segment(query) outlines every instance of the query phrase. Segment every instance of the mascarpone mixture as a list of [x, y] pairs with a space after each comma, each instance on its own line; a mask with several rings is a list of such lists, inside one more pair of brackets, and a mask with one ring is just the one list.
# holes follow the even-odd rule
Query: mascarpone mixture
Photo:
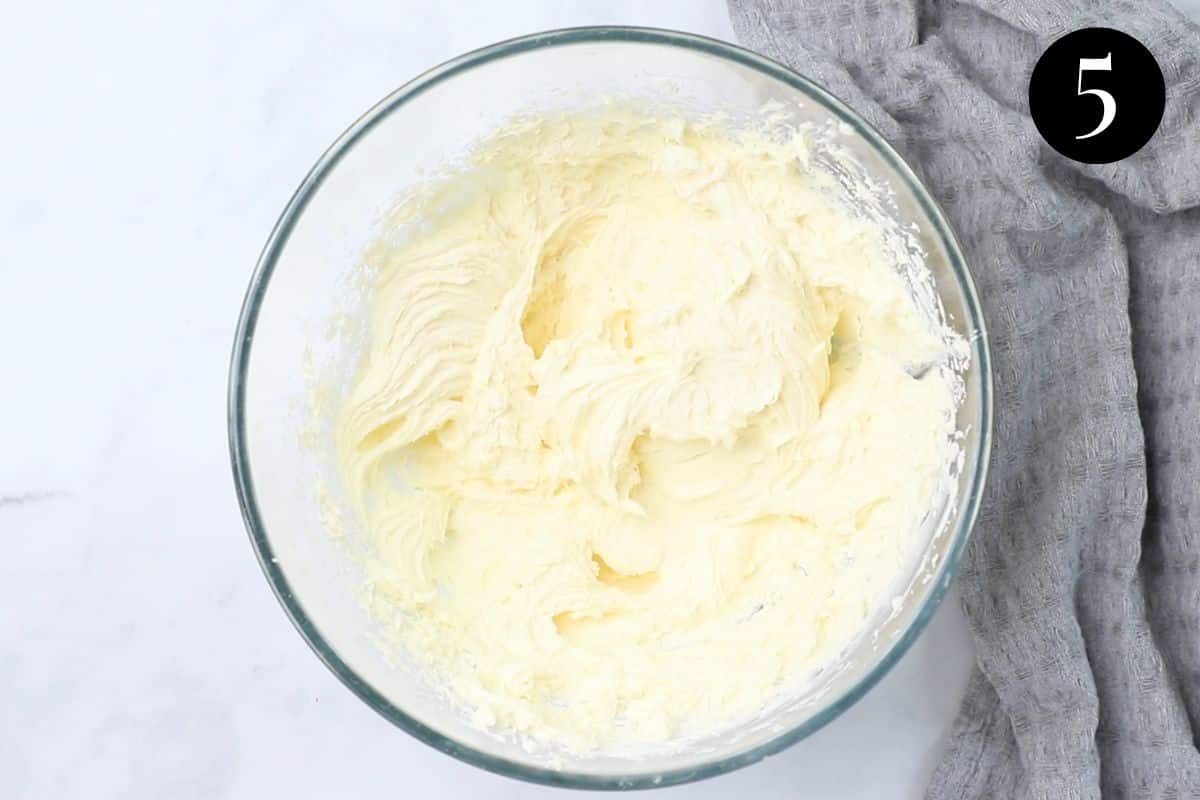
[[700, 734], [754, 713], [836, 660], [907, 580], [930, 533], [920, 525], [953, 457], [954, 378], [944, 364], [952, 335], [915, 301], [878, 224], [844, 209], [831, 190], [832, 179], [811, 164], [804, 134], [736, 131], [727, 123], [609, 107], [518, 119], [473, 149], [464, 166], [413, 191], [370, 252], [370, 320], [362, 366], [336, 417], [335, 436], [343, 487], [374, 552], [368, 563], [367, 605], [389, 635], [484, 725], [577, 750]]

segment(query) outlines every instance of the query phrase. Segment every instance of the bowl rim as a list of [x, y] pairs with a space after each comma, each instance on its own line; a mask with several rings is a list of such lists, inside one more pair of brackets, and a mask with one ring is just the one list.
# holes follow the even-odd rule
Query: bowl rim
[[[926, 626], [945, 595], [972, 533], [985, 483], [992, 442], [992, 373], [987, 333], [976, 288], [955, 233], [940, 208], [911, 167], [870, 123], [821, 86], [778, 62], [731, 43], [696, 34], [660, 28], [606, 25], [555, 29], [520, 36], [472, 50], [421, 73], [368, 109], [327, 148], [296, 189], [269, 235], [254, 269], [238, 320], [231, 357], [227, 403], [229, 447], [236, 492], [247, 532], [266, 579], [295, 627], [321, 661], [350, 690], [380, 715], [422, 742], [464, 762], [504, 776], [556, 787], [609, 790], [658, 788], [704, 779], [753, 764], [794, 744], [828, 724], [865, 695], [899, 661]], [[885, 159], [913, 193], [945, 249], [963, 297], [968, 326], [974, 333], [969, 344], [981, 378], [979, 396], [979, 446], [973, 462], [962, 511], [934, 583], [910, 624], [866, 675], [809, 719], [759, 745], [714, 761], [665, 772], [635, 770], [625, 775], [607, 775], [543, 768], [488, 754], [447, 737], [405, 713], [360, 676], [338, 654], [307, 615], [276, 558], [259, 511], [249, 459], [245, 425], [246, 374], [257, 321], [276, 263], [295, 225], [326, 178], [350, 149], [382, 120], [409, 100], [459, 73], [520, 53], [561, 46], [609, 42], [660, 45], [697, 51], [747, 67], [792, 87], [851, 127]]]

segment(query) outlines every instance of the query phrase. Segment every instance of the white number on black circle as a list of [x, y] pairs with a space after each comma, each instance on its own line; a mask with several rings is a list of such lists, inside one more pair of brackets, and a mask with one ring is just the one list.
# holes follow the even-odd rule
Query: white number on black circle
[[1101, 100], [1103, 108], [1101, 121], [1095, 129], [1088, 133], [1074, 137], [1078, 140], [1088, 139], [1101, 133], [1109, 127], [1114, 119], [1116, 111], [1116, 102], [1114, 97], [1107, 91], [1100, 89], [1083, 89], [1084, 71], [1112, 71], [1111, 52], [1101, 59], [1080, 58], [1079, 63], [1077, 89], [1077, 95], [1095, 95]]

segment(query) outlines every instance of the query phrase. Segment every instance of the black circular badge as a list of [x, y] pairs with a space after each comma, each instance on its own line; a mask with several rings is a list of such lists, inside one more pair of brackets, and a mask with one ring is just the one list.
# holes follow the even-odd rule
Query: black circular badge
[[1038, 61], [1032, 73], [1029, 90], [1030, 111], [1038, 131], [1050, 146], [1069, 159], [1092, 164], [1109, 163], [1131, 156], [1147, 143], [1158, 128], [1165, 108], [1165, 84], [1161, 70], [1149, 50], [1132, 36], [1110, 28], [1085, 28], [1068, 33], [1050, 45]]

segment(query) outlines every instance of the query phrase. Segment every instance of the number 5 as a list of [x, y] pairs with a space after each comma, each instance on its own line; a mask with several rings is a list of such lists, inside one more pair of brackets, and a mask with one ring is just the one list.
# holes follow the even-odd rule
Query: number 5
[[1077, 89], [1077, 95], [1081, 96], [1089, 94], [1097, 96], [1101, 100], [1103, 107], [1102, 119], [1097, 127], [1089, 133], [1075, 137], [1076, 140], [1088, 139], [1101, 133], [1109, 127], [1114, 119], [1116, 111], [1116, 102], [1114, 98], [1109, 92], [1099, 89], [1084, 89], [1082, 84], [1085, 71], [1112, 71], [1111, 52], [1101, 59], [1090, 59], [1080, 58], [1079, 63]]

